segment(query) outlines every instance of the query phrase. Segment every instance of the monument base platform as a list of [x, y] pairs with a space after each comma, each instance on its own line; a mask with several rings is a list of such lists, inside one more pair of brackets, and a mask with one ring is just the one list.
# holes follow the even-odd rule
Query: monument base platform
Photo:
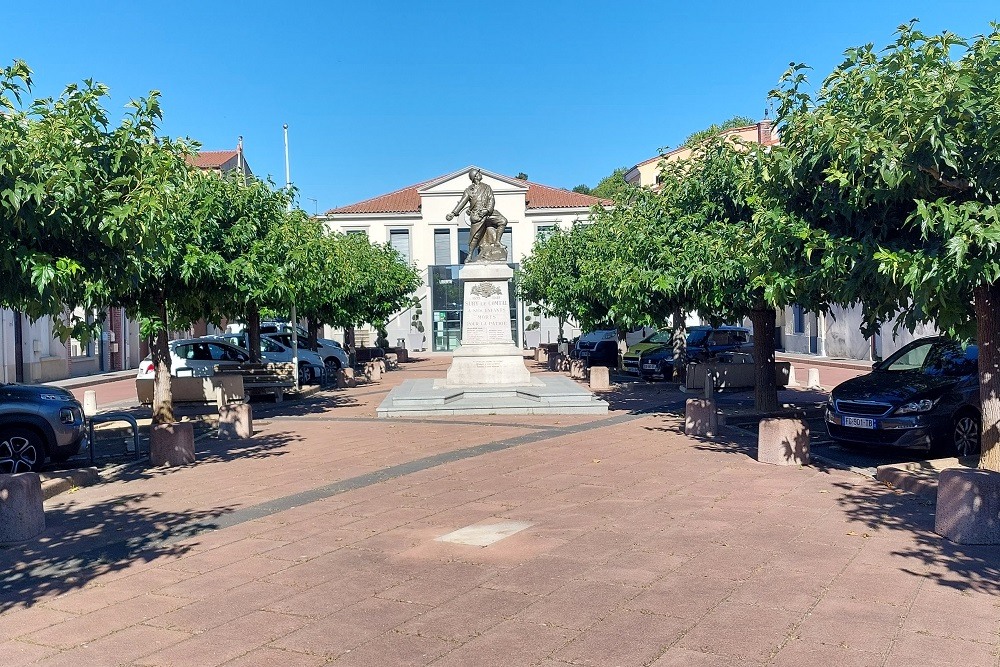
[[560, 375], [553, 375], [542, 378], [532, 378], [530, 384], [500, 387], [482, 386], [451, 387], [442, 379], [428, 379], [408, 380], [391, 391], [376, 410], [378, 418], [466, 415], [541, 414], [608, 414], [608, 404], [574, 381]]

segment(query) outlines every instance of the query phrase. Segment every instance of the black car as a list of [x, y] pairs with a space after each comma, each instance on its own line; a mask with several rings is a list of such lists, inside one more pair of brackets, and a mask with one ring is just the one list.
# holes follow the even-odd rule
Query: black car
[[[749, 329], [735, 326], [722, 326], [715, 328], [708, 326], [695, 326], [687, 328], [686, 351], [689, 362], [702, 362], [720, 358], [735, 352], [749, 352], [752, 346], [752, 337]], [[661, 376], [669, 378], [673, 371], [672, 329], [662, 329], [633, 345], [623, 357], [623, 370], [644, 377]]]
[[831, 392], [826, 411], [826, 423], [830, 437], [839, 441], [930, 450], [936, 446], [947, 446], [960, 457], [979, 453], [981, 420], [977, 348], [942, 336], [915, 340], [881, 362], [874, 364], [872, 373], [843, 382]]

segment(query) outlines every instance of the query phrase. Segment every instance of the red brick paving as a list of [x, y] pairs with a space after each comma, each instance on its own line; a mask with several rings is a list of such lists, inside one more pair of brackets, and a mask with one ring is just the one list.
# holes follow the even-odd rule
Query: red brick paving
[[[169, 543], [153, 542], [144, 552], [74, 575], [43, 574], [26, 582], [4, 580], [0, 598], [0, 661], [5, 665], [390, 665], [623, 665], [688, 666], [753, 665], [1000, 665], [1000, 554], [995, 547], [956, 547], [932, 534], [933, 510], [926, 502], [847, 472], [757, 464], [748, 443], [724, 439], [696, 441], [681, 435], [676, 418], [650, 411], [630, 421], [573, 433], [550, 431], [542, 440], [440, 465]], [[447, 360], [438, 356], [387, 375], [383, 385], [329, 393], [330, 402], [298, 418], [272, 413], [254, 421], [260, 432], [247, 442], [200, 441], [197, 465], [165, 471], [140, 471], [48, 501], [45, 539], [0, 552], [0, 566], [40, 565], [105, 542], [169, 533], [193, 519], [205, 520], [427, 456], [584, 422], [568, 417], [501, 417], [392, 422], [373, 420], [374, 408], [389, 387], [407, 377], [442, 374]], [[434, 538], [467, 525], [496, 519], [532, 522], [532, 527], [485, 548], [436, 542]]]

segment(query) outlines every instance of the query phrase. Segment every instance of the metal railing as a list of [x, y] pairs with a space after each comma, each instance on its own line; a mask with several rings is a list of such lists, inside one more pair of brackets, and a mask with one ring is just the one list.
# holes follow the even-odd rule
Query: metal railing
[[[91, 465], [95, 465], [95, 423], [107, 423], [123, 421], [129, 423], [131, 427], [134, 451], [136, 460], [140, 460], [142, 457], [139, 444], [139, 434], [137, 421], [128, 413], [117, 412], [92, 416], [88, 421], [88, 429], [89, 439], [88, 444], [90, 451], [90, 461]], [[126, 452], [128, 448], [126, 444]]]

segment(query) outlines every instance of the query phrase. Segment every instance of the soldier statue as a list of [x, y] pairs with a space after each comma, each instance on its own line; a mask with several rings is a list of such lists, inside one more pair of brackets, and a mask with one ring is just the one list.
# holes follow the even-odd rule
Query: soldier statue
[[[507, 248], [500, 242], [508, 221], [503, 215], [495, 210], [495, 199], [491, 186], [482, 182], [481, 169], [471, 168], [468, 175], [472, 183], [466, 189], [451, 213], [447, 214], [446, 219], [450, 221], [468, 206], [468, 215], [470, 226], [469, 248], [466, 263], [478, 261], [491, 262], [507, 262]], [[478, 248], [480, 254], [474, 260], [473, 255]]]

